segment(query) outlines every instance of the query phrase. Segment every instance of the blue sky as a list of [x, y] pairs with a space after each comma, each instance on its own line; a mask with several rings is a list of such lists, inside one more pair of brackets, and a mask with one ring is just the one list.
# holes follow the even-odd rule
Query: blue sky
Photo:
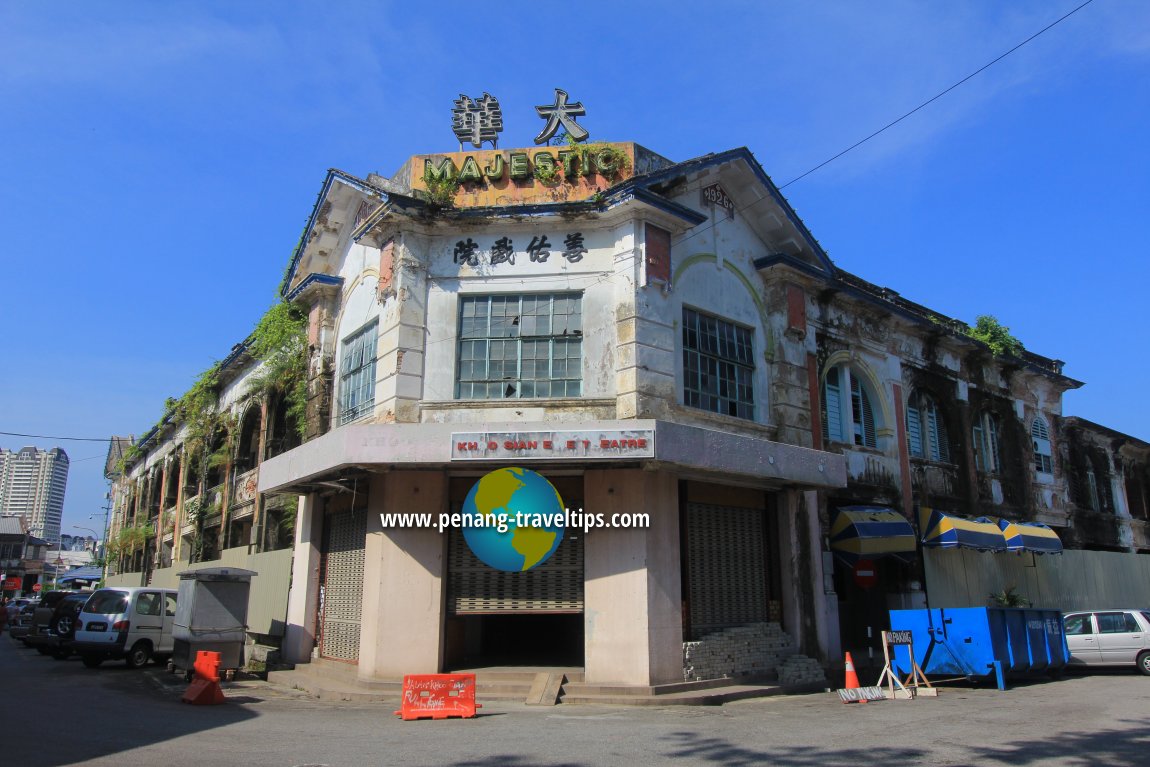
[[[458, 93], [497, 95], [506, 117], [501, 147], [528, 146], [541, 125], [532, 107], [550, 102], [557, 86], [585, 105], [592, 140], [634, 140], [676, 161], [746, 145], [781, 186], [977, 69], [1079, 4], [1080, 0], [939, 2], [539, 3], [235, 2], [10, 2], [0, 5], [0, 253], [4, 269], [0, 431], [87, 437], [144, 432], [204, 368], [244, 338], [270, 303], [328, 168], [391, 175], [410, 154], [454, 150], [449, 111]], [[1065, 410], [1150, 441], [1148, 326], [1144, 313], [1150, 229], [1150, 5], [1136, 0], [1098, 0], [998, 64], [864, 146], [783, 191], [837, 265], [952, 317], [994, 314], [1035, 352], [1067, 361], [1065, 373], [1088, 384], [1065, 397]], [[0, 447], [63, 445], [73, 459], [63, 530], [102, 525], [104, 445], [0, 436]]]

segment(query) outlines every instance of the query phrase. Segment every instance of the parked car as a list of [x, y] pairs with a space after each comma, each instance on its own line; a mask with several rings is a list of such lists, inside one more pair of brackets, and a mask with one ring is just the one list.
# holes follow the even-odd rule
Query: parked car
[[34, 635], [47, 633], [56, 607], [60, 601], [71, 594], [82, 593], [77, 591], [67, 590], [53, 590], [43, 594], [34, 611], [31, 632]]
[[1143, 674], [1150, 675], [1150, 610], [1128, 609], [1103, 610], [1071, 612], [1064, 615], [1065, 635], [1071, 655], [1070, 665], [1075, 666], [1135, 666]]
[[140, 668], [154, 657], [164, 658], [171, 655], [173, 648], [173, 627], [176, 611], [177, 591], [147, 587], [117, 587], [100, 589], [92, 594], [77, 617], [77, 628], [71, 648], [80, 655], [86, 667], [98, 667], [106, 659], [123, 659], [130, 668]]
[[31, 603], [24, 606], [17, 614], [14, 618], [9, 621], [8, 628], [9, 635], [15, 640], [18, 640], [27, 645], [27, 637], [31, 631], [34, 613], [36, 605]]
[[35, 646], [40, 653], [60, 659], [66, 659], [71, 654], [71, 644], [75, 630], [77, 616], [91, 593], [90, 591], [66, 593], [60, 598], [54, 600], [55, 605], [45, 626], [40, 623], [43, 607], [39, 607], [34, 614], [34, 632], [28, 635], [27, 644]]
[[9, 622], [11, 622], [24, 607], [32, 602], [31, 598], [22, 597], [18, 597], [10, 600], [6, 607]]

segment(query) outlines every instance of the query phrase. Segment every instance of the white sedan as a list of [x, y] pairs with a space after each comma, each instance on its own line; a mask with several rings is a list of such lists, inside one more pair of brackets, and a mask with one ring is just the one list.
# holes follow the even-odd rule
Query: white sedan
[[1066, 613], [1064, 617], [1065, 635], [1071, 655], [1070, 664], [1076, 666], [1135, 666], [1142, 673], [1150, 676], [1150, 610], [1116, 609]]

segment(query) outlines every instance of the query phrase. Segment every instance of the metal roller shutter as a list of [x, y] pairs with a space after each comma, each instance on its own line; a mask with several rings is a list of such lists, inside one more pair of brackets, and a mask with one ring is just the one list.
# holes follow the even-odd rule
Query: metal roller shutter
[[449, 531], [448, 611], [455, 615], [493, 613], [577, 613], [583, 610], [583, 536], [581, 530], [573, 529], [568, 530], [558, 548], [546, 562], [527, 572], [509, 572], [497, 570], [484, 564], [471, 552], [460, 529], [454, 528]]
[[687, 503], [688, 568], [691, 632], [694, 638], [723, 628], [768, 620], [768, 594], [763, 510], [694, 503]]
[[357, 662], [359, 649], [367, 512], [360, 510], [337, 512], [327, 516], [320, 612], [321, 618], [320, 653], [322, 657], [352, 662]]

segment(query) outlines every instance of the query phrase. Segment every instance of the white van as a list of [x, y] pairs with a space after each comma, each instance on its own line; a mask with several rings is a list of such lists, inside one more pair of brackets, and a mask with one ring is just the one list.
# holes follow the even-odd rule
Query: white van
[[110, 587], [96, 590], [87, 601], [78, 616], [72, 649], [81, 656], [85, 666], [95, 668], [107, 659], [123, 659], [130, 668], [141, 668], [154, 657], [171, 655], [173, 647], [172, 631], [176, 610], [177, 594], [175, 590], [144, 587]]

